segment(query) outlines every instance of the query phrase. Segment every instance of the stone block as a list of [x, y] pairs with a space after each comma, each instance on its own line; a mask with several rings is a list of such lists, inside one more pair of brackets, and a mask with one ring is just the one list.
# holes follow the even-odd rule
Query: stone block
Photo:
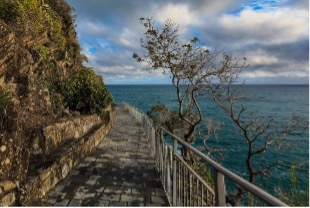
[[86, 183], [88, 185], [93, 186], [98, 182], [95, 180], [88, 180]]
[[95, 193], [84, 193], [84, 197], [85, 199], [88, 198], [95, 198]]
[[131, 193], [131, 188], [122, 187], [116, 186], [107, 186], [106, 188], [105, 186], [104, 193], [106, 194], [110, 194], [115, 193], [119, 194], [120, 193]]
[[2, 197], [0, 197], [0, 205], [1, 207], [5, 207], [10, 206], [14, 204], [16, 199], [15, 197], [15, 193], [14, 192], [10, 192], [12, 193], [9, 193], [5, 195]]
[[101, 200], [107, 201], [105, 200], [112, 201], [118, 201], [116, 202], [120, 201], [120, 194], [104, 194], [104, 195], [100, 197], [100, 201]]
[[85, 206], [89, 206], [93, 207], [96, 206], [100, 206], [100, 201], [96, 199], [90, 198], [92, 199], [87, 199], [83, 200], [82, 206], [85, 207]]
[[121, 198], [120, 201], [129, 202], [136, 201], [143, 202], [144, 198], [143, 195], [131, 194], [121, 194]]
[[100, 194], [100, 193], [104, 192], [104, 187], [102, 187], [97, 189], [96, 188], [96, 192]]
[[56, 199], [51, 199], [53, 198], [47, 200], [49, 201], [46, 201], [50, 204], [55, 204], [56, 203]]
[[133, 200], [135, 201], [128, 202], [128, 206], [135, 207], [142, 207], [146, 204], [144, 202]]
[[94, 157], [88, 157], [84, 160], [87, 162], [95, 162], [96, 160], [96, 158]]
[[73, 198], [76, 199], [80, 199], [78, 200], [83, 199], [84, 199], [85, 193], [83, 192], [76, 192]]
[[69, 204], [68, 206], [71, 207], [78, 207], [82, 206], [83, 200], [73, 199], [72, 199]]
[[68, 204], [69, 203], [69, 199], [64, 199], [64, 200], [57, 202], [53, 205], [56, 207], [66, 207]]
[[117, 202], [111, 201], [109, 205], [111, 207], [120, 207], [127, 206], [127, 202]]
[[16, 184], [11, 181], [2, 181], [4, 182], [0, 182], [0, 194], [2, 194], [10, 191], [16, 188]]
[[68, 164], [65, 164], [62, 168], [62, 177], [65, 178], [68, 174], [70, 172], [70, 168], [69, 168]]
[[165, 197], [155, 196], [151, 196], [151, 202], [155, 204], [166, 204], [166, 202]]
[[111, 202], [103, 200], [99, 200], [99, 206], [101, 207], [105, 207], [109, 206], [109, 203]]

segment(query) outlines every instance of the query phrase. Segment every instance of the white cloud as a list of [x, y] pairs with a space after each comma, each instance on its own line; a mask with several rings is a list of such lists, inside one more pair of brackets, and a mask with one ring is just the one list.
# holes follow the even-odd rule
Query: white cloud
[[109, 84], [125, 83], [139, 83], [150, 84], [155, 82], [156, 83], [168, 83], [166, 82], [170, 80], [167, 77], [167, 75], [163, 75], [161, 72], [157, 71], [148, 72], [135, 67], [131, 65], [113, 66], [101, 66], [97, 65], [99, 66], [95, 66], [95, 69], [96, 73], [103, 75], [103, 79]]
[[[123, 75], [129, 77], [137, 77], [150, 76], [150, 73], [144, 70], [142, 70], [139, 68], [135, 67], [131, 65], [122, 65], [118, 66], [97, 66], [95, 70], [101, 73], [104, 73], [112, 75], [112, 74], [117, 75]], [[152, 71], [152, 76], [154, 76], [158, 77], [162, 76], [162, 73], [158, 71]]]
[[119, 37], [119, 41], [123, 46], [131, 48], [135, 48], [139, 47], [139, 42], [136, 41], [139, 40], [139, 39], [136, 33], [132, 31], [132, 30], [128, 28], [124, 28], [122, 32]]
[[286, 8], [274, 10], [260, 10], [256, 11], [250, 8], [246, 8], [238, 15], [232, 15], [226, 14], [219, 18], [219, 23], [225, 33], [230, 34], [239, 34], [243, 39], [243, 44], [246, 43], [280, 44], [292, 42], [296, 41], [300, 38], [307, 37], [309, 29], [308, 24], [308, 14], [305, 13], [304, 10], [297, 11]]
[[241, 79], [245, 79], [250, 78], [250, 79], [263, 78], [275, 78], [279, 77], [296, 78], [302, 78], [309, 77], [309, 73], [308, 64], [302, 63], [291, 63], [288, 61], [284, 60], [280, 62], [279, 61], [279, 65], [273, 65], [267, 66], [262, 64], [261, 67], [256, 67], [252, 68], [250, 67], [241, 73], [240, 77]]
[[136, 80], [151, 79], [158, 80], [162, 79], [162, 75], [159, 71], [151, 73], [139, 70], [144, 67], [132, 60], [132, 53], [140, 50], [139, 38], [143, 36], [143, 29], [138, 20], [142, 16], [151, 17], [160, 22], [170, 19], [179, 24], [180, 39], [189, 39], [195, 35], [212, 48], [217, 46], [242, 57], [246, 57], [250, 66], [250, 70], [242, 75], [253, 78], [263, 78], [267, 77], [276, 78], [280, 76], [291, 77], [303, 77], [309, 75], [309, 61], [308, 57], [309, 49], [309, 10], [295, 0], [289, 0], [284, 4], [275, 1], [270, 5], [264, 1], [254, 1], [260, 9], [256, 10], [250, 7], [244, 7], [244, 5], [252, 6], [249, 1], [241, 0], [225, 0], [217, 1], [197, 0], [193, 1], [183, 0], [145, 0], [141, 1], [131, 0], [122, 1], [108, 0], [103, 1], [93, 0], [68, 0], [77, 7], [77, 30], [83, 50], [82, 52], [88, 56], [90, 66], [92, 66], [109, 80], [115, 82], [119, 79], [126, 80]]
[[245, 57], [247, 57], [247, 63], [251, 65], [256, 65], [260, 64], [265, 65], [269, 65], [279, 63], [279, 59], [276, 56], [268, 54], [269, 53], [261, 49], [259, 49], [254, 51], [249, 51], [245, 53]]
[[107, 27], [101, 22], [94, 22], [90, 20], [84, 19], [84, 20], [79, 22], [78, 27], [80, 33], [79, 34], [83, 36], [92, 37], [98, 37], [103, 36], [107, 34]]
[[182, 25], [182, 27], [185, 27], [189, 25], [197, 24], [197, 17], [195, 13], [191, 11], [190, 10], [188, 5], [186, 4], [171, 4], [171, 3], [167, 5], [161, 5], [163, 6], [159, 7], [157, 12], [156, 13], [156, 19], [162, 22], [163, 22], [168, 19], [170, 19], [171, 20], [177, 24]]
[[243, 72], [240, 77], [241, 79], [245, 79], [250, 78], [250, 79], [261, 78], [271, 78], [282, 77], [299, 78], [303, 78], [309, 76], [309, 74], [301, 71], [296, 71], [284, 72], [280, 72], [276, 73], [272, 71], [260, 70], [255, 70], [257, 71], [247, 72]]
[[92, 60], [95, 60], [96, 57], [91, 51], [92, 46], [90, 44], [84, 43], [81, 45], [82, 49], [81, 53], [85, 55], [90, 63], [94, 61]]
[[271, 77], [275, 77], [278, 75], [274, 74], [276, 73], [270, 72], [259, 70], [255, 70], [257, 71], [249, 72], [243, 72], [240, 77], [243, 78], [258, 78]]

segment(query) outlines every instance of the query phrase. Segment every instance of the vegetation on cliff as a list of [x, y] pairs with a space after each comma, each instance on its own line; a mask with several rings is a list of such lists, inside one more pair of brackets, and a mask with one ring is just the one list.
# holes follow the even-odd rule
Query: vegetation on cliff
[[101, 77], [95, 74], [91, 68], [86, 68], [82, 63], [85, 58], [82, 54], [75, 30], [74, 18], [72, 14], [74, 10], [63, 0], [0, 0], [0, 148], [0, 182], [4, 180], [10, 180], [22, 183], [27, 176], [29, 163], [32, 154], [31, 149], [33, 142], [45, 126], [56, 121], [64, 116], [68, 116], [80, 114], [103, 114], [104, 110], [113, 100], [112, 96], [107, 89]]
[[12, 101], [11, 95], [0, 86], [0, 132], [4, 131], [7, 125], [8, 115], [12, 109], [13, 102]]
[[81, 67], [71, 77], [64, 81], [59, 74], [53, 75], [47, 79], [48, 87], [52, 93], [52, 102], [53, 108], [57, 113], [63, 105], [68, 106], [71, 110], [78, 111], [83, 114], [102, 114], [104, 110], [113, 100], [112, 95], [108, 91], [102, 80], [101, 76], [96, 75], [92, 69], [87, 67]]

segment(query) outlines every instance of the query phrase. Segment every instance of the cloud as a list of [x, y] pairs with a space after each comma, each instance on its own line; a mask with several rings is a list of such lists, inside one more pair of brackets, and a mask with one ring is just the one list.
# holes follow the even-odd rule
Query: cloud
[[152, 72], [152, 74], [150, 73], [134, 67], [130, 65], [123, 65], [121, 66], [112, 66], [108, 67], [104, 66], [100, 66], [96, 67], [96, 73], [103, 75], [104, 81], [109, 84], [149, 84], [154, 83], [161, 84], [165, 84], [169, 83], [169, 77], [167, 76], [163, 76], [160, 72], [156, 71]]
[[250, 57], [247, 60], [250, 65], [255, 65], [260, 64], [265, 65], [269, 65], [277, 63], [279, 63], [279, 61], [277, 57], [273, 55], [270, 56], [267, 52], [262, 50], [263, 49], [257, 49], [259, 50], [252, 51], [248, 51], [245, 55], [245, 57]]
[[79, 22], [78, 28], [83, 28], [83, 30], [78, 34], [87, 37], [93, 38], [98, 37], [104, 37], [108, 34], [107, 32], [107, 28], [103, 23], [99, 22], [94, 22], [86, 19], [86, 20]]
[[156, 19], [162, 22], [165, 22], [165, 20], [169, 19], [176, 23], [177, 24], [182, 24], [183, 27], [185, 27], [189, 25], [195, 24], [197, 20], [197, 15], [196, 17], [195, 13], [191, 12], [189, 6], [185, 4], [173, 4], [169, 3], [171, 4], [161, 6], [156, 13], [155, 19]]
[[[292, 62], [308, 62], [309, 60], [309, 41], [308, 36], [304, 38], [294, 42], [287, 43], [281, 44], [277, 44], [265, 46], [260, 46], [262, 47], [269, 53], [269, 55], [277, 56], [280, 60], [286, 60]], [[258, 47], [260, 47], [259, 46], [255, 46]]]
[[258, 82], [268, 79], [271, 83], [273, 79], [278, 84], [284, 76], [283, 82], [304, 82], [309, 75], [309, 2], [305, 0], [290, 0], [282, 1], [256, 0], [250, 2], [243, 0], [226, 0], [216, 1], [194, 0], [106, 0], [102, 1], [96, 0], [67, 0], [70, 4], [76, 8], [77, 20], [77, 32], [84, 52], [89, 58], [89, 65], [94, 67], [97, 72], [102, 74], [109, 83], [126, 82], [131, 83], [135, 81], [139, 83], [149, 82], [149, 83], [166, 81], [170, 83], [168, 78], [159, 72], [150, 74], [141, 70], [142, 66], [132, 59], [132, 53], [140, 51], [140, 39], [144, 34], [143, 28], [137, 20], [141, 17], [152, 17], [161, 23], [168, 18], [180, 25], [180, 38], [186, 41], [192, 37], [197, 36], [210, 47], [218, 46], [238, 57], [246, 57], [250, 66], [241, 77]]
[[132, 30], [128, 28], [124, 28], [120, 34], [119, 38], [118, 36], [119, 43], [123, 46], [128, 48], [135, 49], [139, 47], [139, 45], [136, 40], [140, 39], [139, 38], [139, 36]]
[[[238, 13], [229, 14], [225, 14], [214, 20], [210, 23], [206, 25], [202, 25], [198, 28], [202, 33], [202, 37], [205, 37], [205, 42], [220, 45], [237, 56], [247, 58], [247, 62], [250, 66], [240, 77], [256, 83], [258, 79], [273, 78], [279, 84], [279, 77], [283, 78], [296, 78], [294, 84], [298, 80], [302, 83], [308, 83], [309, 71], [309, 36], [308, 13], [298, 7], [294, 9], [290, 9], [286, 7], [280, 8], [264, 8], [265, 5], [256, 10], [257, 6], [253, 7], [246, 7]], [[282, 79], [284, 84], [287, 81], [293, 82], [291, 79]]]
[[306, 10], [310, 9], [309, 8], [309, 1], [307, 0], [289, 0], [281, 2], [283, 5], [283, 6], [291, 8], [296, 8]]
[[217, 40], [226, 43], [230, 42], [235, 45], [239, 45], [259, 43], [264, 44], [283, 44], [297, 41], [301, 38], [308, 37], [308, 33], [309, 29], [308, 24], [308, 17], [304, 12], [292, 11], [286, 8], [279, 10], [266, 11], [262, 10], [257, 11], [248, 7], [239, 14], [238, 15], [226, 14], [220, 17], [205, 28], [201, 27], [202, 30], [205, 30], [206, 34]]

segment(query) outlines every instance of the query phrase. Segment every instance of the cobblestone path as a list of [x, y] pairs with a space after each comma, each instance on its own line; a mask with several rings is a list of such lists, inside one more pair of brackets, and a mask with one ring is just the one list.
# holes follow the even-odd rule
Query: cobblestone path
[[167, 198], [159, 178], [154, 159], [151, 155], [151, 150], [142, 128], [137, 123], [133, 117], [120, 107], [116, 107], [115, 123], [113, 128], [94, 153], [86, 158], [85, 161], [75, 168], [67, 179], [57, 186], [55, 190], [48, 195], [48, 203], [53, 206], [169, 206]]

